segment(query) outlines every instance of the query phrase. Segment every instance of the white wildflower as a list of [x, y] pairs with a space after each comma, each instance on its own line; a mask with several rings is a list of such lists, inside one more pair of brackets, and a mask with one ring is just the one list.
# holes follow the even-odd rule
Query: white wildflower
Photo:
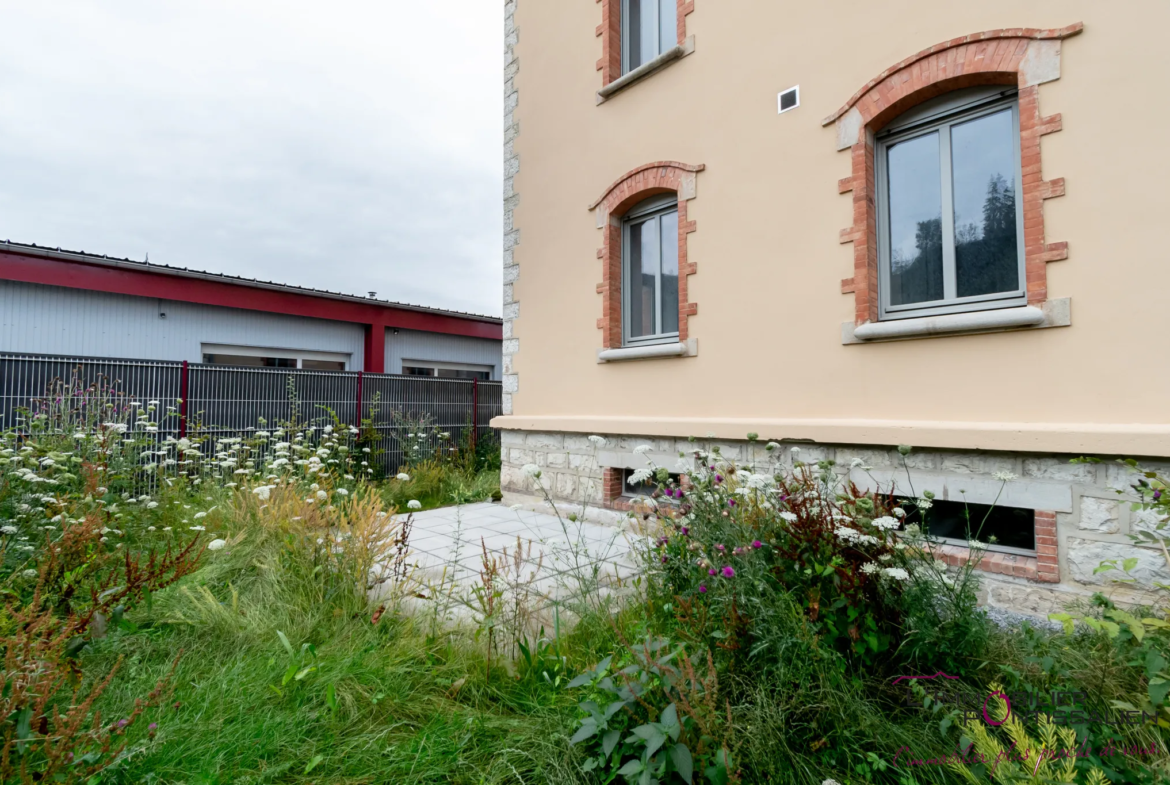
[[193, 519], [197, 520], [201, 519], [207, 516], [208, 512], [198, 512], [194, 514]]
[[523, 506], [519, 504], [513, 504], [508, 508], [514, 511], [518, 511], [524, 508], [523, 507]]
[[10, 525], [6, 525], [1, 527], [0, 528], [0, 533], [7, 535], [15, 535], [18, 531], [18, 527]]
[[904, 509], [900, 507], [894, 507], [892, 513], [898, 518], [904, 518], [906, 514]]
[[152, 525], [147, 527], [147, 531], [155, 531], [157, 527], [156, 527]]
[[211, 551], [217, 551], [223, 549], [227, 544], [224, 539], [217, 538], [213, 540], [207, 545], [207, 549]]
[[788, 511], [781, 511], [779, 514], [781, 518], [791, 523], [797, 521], [798, 517], [795, 513]]
[[1017, 475], [1009, 471], [998, 471], [993, 474], [993, 477], [997, 480], [1008, 482], [1017, 479]]
[[526, 475], [533, 478], [539, 478], [541, 475], [541, 469], [535, 464], [528, 463], [522, 467], [522, 472]]
[[921, 499], [916, 500], [915, 505], [918, 510], [929, 510], [932, 506], [932, 500], [924, 498], [919, 498]]
[[349, 491], [347, 489], [343, 488], [338, 488], [340, 489], [336, 489], [336, 493], [344, 497], [349, 495]]
[[650, 468], [641, 468], [632, 473], [629, 478], [629, 485], [635, 485], [642, 484], [650, 479], [653, 473]]
[[328, 498], [328, 494], [323, 490], [318, 490], [316, 493], [316, 499], [320, 501], [324, 501]]
[[634, 452], [641, 455], [645, 455], [651, 452], [653, 448], [649, 445], [644, 444], [638, 446], [634, 448]]
[[588, 439], [596, 448], [600, 448], [605, 446], [607, 444], [607, 440], [603, 437], [599, 435], [590, 435]]
[[884, 568], [882, 571], [883, 574], [897, 581], [905, 581], [909, 580], [910, 576], [908, 572], [904, 569], [895, 567], [893, 568]]
[[879, 571], [879, 567], [876, 563], [872, 562], [868, 562], [863, 564], [860, 569], [863, 574], [871, 575]]
[[36, 569], [30, 569], [23, 570], [21, 574], [25, 579], [32, 579], [38, 577], [38, 573]]
[[900, 527], [900, 523], [897, 518], [886, 516], [872, 520], [872, 526], [881, 530], [895, 530]]
[[781, 446], [780, 444], [774, 441], [769, 441], [765, 446], [766, 451], [771, 452], [780, 448]]
[[400, 473], [396, 475], [396, 479], [403, 482], [407, 482], [410, 481], [410, 475], [406, 473]]
[[417, 500], [410, 500], [407, 504], [407, 508], [413, 510], [418, 510], [422, 508], [421, 502]]
[[147, 504], [147, 508], [150, 509], [155, 509], [159, 506], [158, 502], [154, 501], [152, 501]]

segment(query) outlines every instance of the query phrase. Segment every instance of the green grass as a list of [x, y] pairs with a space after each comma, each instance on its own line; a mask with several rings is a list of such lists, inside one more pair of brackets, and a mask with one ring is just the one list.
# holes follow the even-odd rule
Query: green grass
[[[91, 678], [123, 659], [122, 669], [98, 706], [110, 720], [125, 714], [167, 674], [175, 657], [180, 656], [166, 703], [131, 728], [133, 757], [104, 776], [103, 782], [155, 781], [181, 783], [272, 782], [470, 783], [570, 781], [566, 736], [574, 704], [571, 696], [534, 675], [516, 675], [499, 666], [489, 673], [476, 642], [465, 634], [434, 634], [424, 617], [409, 618], [388, 613], [374, 626], [365, 599], [309, 572], [286, 539], [249, 532], [253, 542], [210, 556], [208, 567], [153, 599], [152, 608], [133, 614], [138, 631], [121, 630], [93, 644], [81, 663]], [[588, 658], [595, 647], [569, 641], [566, 648]], [[281, 683], [294, 662], [294, 671], [313, 670]], [[277, 632], [283, 632], [295, 654], [291, 656]], [[154, 734], [147, 732], [146, 721], [158, 723]]]
[[499, 498], [500, 489], [498, 468], [476, 471], [430, 462], [403, 470], [411, 476], [409, 482], [391, 478], [381, 486], [381, 497], [387, 505], [406, 512], [408, 501], [415, 500], [419, 502], [424, 510], [446, 506], [479, 502]]

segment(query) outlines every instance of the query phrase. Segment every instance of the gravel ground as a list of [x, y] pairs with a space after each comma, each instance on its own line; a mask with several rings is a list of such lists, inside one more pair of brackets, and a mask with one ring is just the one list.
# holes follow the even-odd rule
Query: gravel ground
[[1062, 630], [1062, 625], [1058, 622], [1000, 608], [988, 607], [984, 609], [991, 620], [1002, 628], [1012, 628], [1021, 626], [1026, 621], [1031, 623], [1034, 628], [1041, 629], [1046, 629], [1057, 632]]

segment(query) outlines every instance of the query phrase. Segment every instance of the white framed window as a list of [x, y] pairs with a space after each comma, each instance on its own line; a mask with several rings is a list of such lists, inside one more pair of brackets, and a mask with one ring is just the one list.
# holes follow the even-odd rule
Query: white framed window
[[445, 378], [476, 379], [482, 381], [490, 381], [493, 369], [491, 366], [414, 360], [403, 359], [402, 364], [402, 373], [406, 375]]
[[622, 74], [628, 73], [660, 56], [677, 45], [677, 0], [621, 0], [622, 62]]
[[679, 333], [679, 273], [678, 204], [676, 195], [670, 194], [646, 200], [631, 210], [623, 220], [622, 290], [623, 308], [623, 343], [629, 347], [649, 343], [677, 341]]
[[1014, 89], [974, 88], [942, 96], [899, 117], [877, 136], [875, 161], [877, 185], [880, 317], [884, 320], [1027, 305], [1018, 101]]
[[230, 345], [202, 344], [201, 353], [205, 364], [249, 367], [282, 368], [308, 370], [333, 371], [344, 371], [349, 368], [350, 354], [325, 352]]

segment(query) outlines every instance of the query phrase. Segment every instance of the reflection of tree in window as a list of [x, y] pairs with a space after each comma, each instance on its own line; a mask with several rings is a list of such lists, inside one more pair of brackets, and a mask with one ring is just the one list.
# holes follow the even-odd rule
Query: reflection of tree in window
[[983, 210], [982, 229], [973, 222], [956, 227], [956, 265], [958, 296], [963, 297], [1014, 290], [1019, 288], [1019, 276], [1017, 248], [1016, 200], [1014, 186], [997, 173], [989, 178]]
[[908, 260], [904, 253], [897, 249], [893, 251], [891, 263], [891, 282], [893, 292], [897, 294], [893, 304], [926, 302], [943, 299], [942, 241], [941, 217], [918, 222], [915, 239], [916, 255]]

